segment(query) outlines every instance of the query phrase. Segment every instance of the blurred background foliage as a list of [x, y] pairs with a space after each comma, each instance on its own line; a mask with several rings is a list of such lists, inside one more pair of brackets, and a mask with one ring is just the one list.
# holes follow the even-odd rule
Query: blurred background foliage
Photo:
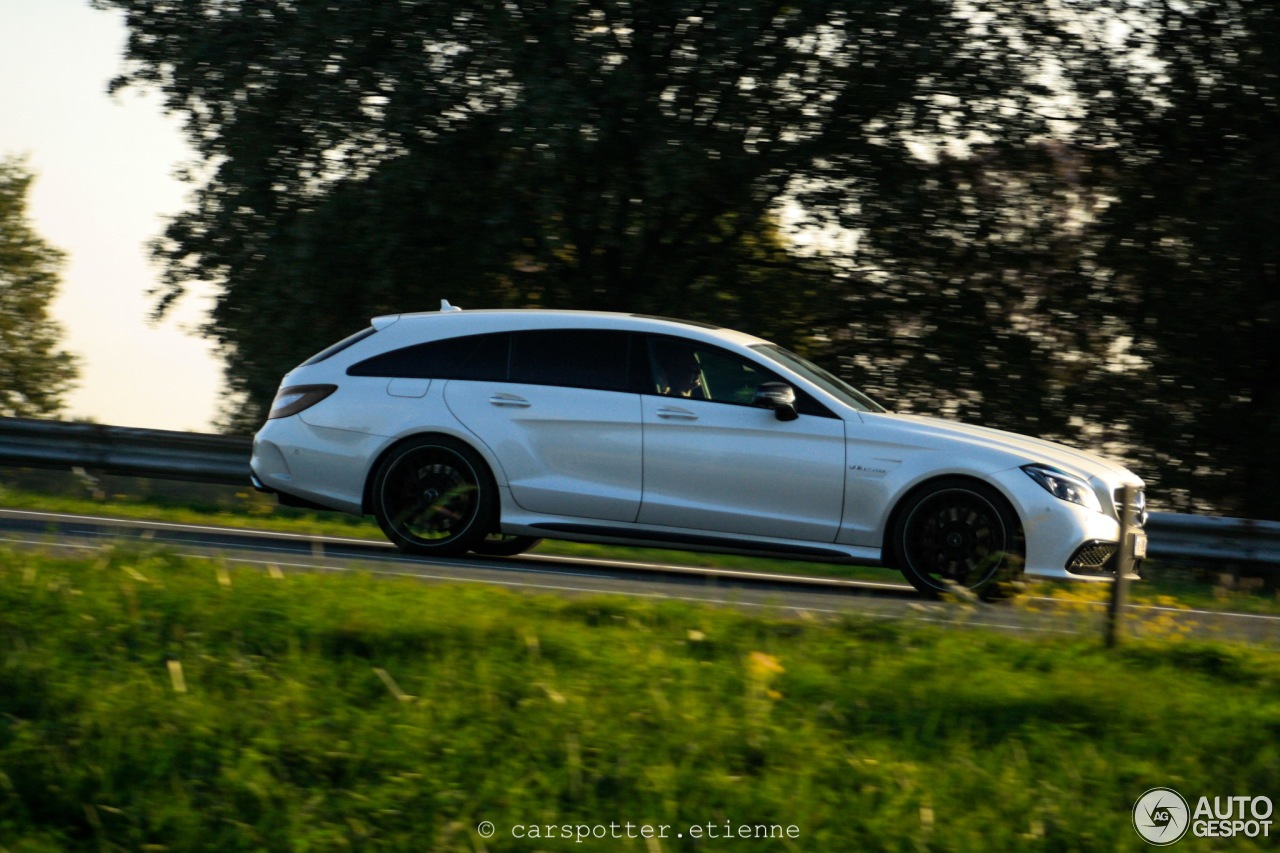
[[61, 328], [50, 318], [49, 307], [55, 296], [65, 254], [45, 241], [34, 229], [27, 210], [28, 194], [34, 178], [23, 157], [0, 156], [0, 417], [50, 417], [62, 412], [64, 397], [79, 376], [75, 357], [60, 348]]
[[1280, 382], [1277, 378], [1277, 98], [1280, 94], [1280, 20], [1266, 2], [896, 0], [765, 2], [751, 0], [93, 0], [98, 7], [125, 10], [131, 32], [124, 71], [112, 86], [155, 87], [182, 117], [200, 159], [188, 167], [194, 198], [153, 246], [167, 273], [156, 303], [161, 313], [195, 280], [215, 284], [220, 295], [204, 332], [221, 345], [234, 400], [225, 427], [255, 429], [284, 371], [377, 314], [434, 308], [442, 297], [466, 307], [531, 306], [638, 311], [706, 320], [773, 338], [828, 365], [899, 411], [940, 414], [1065, 441], [1123, 458], [1145, 477], [1161, 506], [1280, 519]]

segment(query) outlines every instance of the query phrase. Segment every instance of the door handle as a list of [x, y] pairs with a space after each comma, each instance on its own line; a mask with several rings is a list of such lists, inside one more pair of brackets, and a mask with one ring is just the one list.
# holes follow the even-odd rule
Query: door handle
[[659, 418], [671, 420], [683, 420], [694, 421], [698, 419], [697, 415], [691, 411], [679, 408], [664, 407], [657, 410], [656, 413]]
[[493, 405], [497, 406], [526, 408], [532, 406], [529, 401], [516, 395], [508, 394], [497, 394], [489, 398], [489, 402]]

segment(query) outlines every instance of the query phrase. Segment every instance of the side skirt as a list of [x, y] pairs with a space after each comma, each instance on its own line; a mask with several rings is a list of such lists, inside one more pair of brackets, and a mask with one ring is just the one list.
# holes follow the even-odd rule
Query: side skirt
[[788, 558], [815, 561], [880, 565], [879, 557], [853, 555], [835, 548], [774, 542], [763, 542], [703, 534], [667, 532], [592, 524], [579, 524], [568, 522], [543, 522], [519, 526], [523, 529], [552, 538], [578, 539], [653, 547], [663, 547]]

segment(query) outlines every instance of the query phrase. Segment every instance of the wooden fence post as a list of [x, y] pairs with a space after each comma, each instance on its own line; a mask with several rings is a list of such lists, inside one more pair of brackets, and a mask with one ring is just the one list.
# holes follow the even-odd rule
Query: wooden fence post
[[1122, 633], [1124, 613], [1127, 604], [1129, 577], [1133, 569], [1136, 533], [1135, 507], [1136, 489], [1129, 484], [1120, 489], [1118, 497], [1119, 505], [1120, 536], [1118, 545], [1115, 574], [1106, 624], [1106, 646], [1113, 649], [1118, 643]]

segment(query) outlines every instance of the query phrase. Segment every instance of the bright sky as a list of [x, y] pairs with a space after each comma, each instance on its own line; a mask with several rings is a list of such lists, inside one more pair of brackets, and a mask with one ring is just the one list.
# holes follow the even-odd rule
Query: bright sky
[[40, 236], [68, 254], [61, 291], [51, 311], [63, 327], [65, 348], [81, 357], [79, 387], [69, 396], [65, 418], [87, 417], [105, 424], [210, 432], [222, 394], [221, 366], [206, 343], [192, 331], [200, 322], [203, 305], [193, 296], [159, 324], [148, 320], [154, 300], [146, 294], [159, 283], [159, 268], [149, 260], [146, 243], [162, 231], [165, 216], [183, 208], [187, 187], [173, 177], [177, 165], [191, 158], [175, 120], [163, 116], [158, 95], [128, 91], [112, 98], [105, 93], [108, 83], [121, 69], [125, 30], [122, 14], [91, 10], [87, 0], [0, 0], [0, 155], [25, 154], [36, 177], [28, 198], [28, 214]]

